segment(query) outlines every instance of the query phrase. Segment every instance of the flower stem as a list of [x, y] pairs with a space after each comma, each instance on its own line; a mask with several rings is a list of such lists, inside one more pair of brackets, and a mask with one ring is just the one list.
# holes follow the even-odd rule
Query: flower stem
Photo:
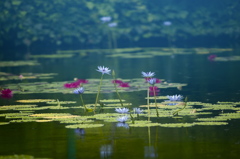
[[100, 92], [100, 90], [102, 85], [103, 75], [105, 74], [102, 74], [98, 88], [98, 92], [96, 98], [94, 109], [95, 112], [95, 110], [97, 105]]
[[112, 72], [113, 81], [116, 92], [120, 101], [122, 107], [124, 107], [123, 104], [122, 100], [118, 91], [115, 81], [116, 79], [114, 69]]
[[158, 109], [156, 97], [156, 94], [154, 86], [153, 87], [154, 97], [156, 109], [157, 117], [159, 117]]
[[149, 82], [148, 84], [147, 97], [147, 101], [148, 111], [148, 115], [150, 115], [150, 111], [149, 100]]
[[83, 105], [85, 109], [86, 112], [87, 110], [87, 108], [84, 103], [82, 96], [82, 94], [80, 94], [80, 98]]
[[173, 113], [173, 117], [174, 115], [178, 115], [178, 112], [182, 111], [184, 108], [185, 110], [185, 108], [187, 105], [188, 98], [186, 97], [185, 96], [184, 103], [184, 107], [183, 108], [178, 110]]

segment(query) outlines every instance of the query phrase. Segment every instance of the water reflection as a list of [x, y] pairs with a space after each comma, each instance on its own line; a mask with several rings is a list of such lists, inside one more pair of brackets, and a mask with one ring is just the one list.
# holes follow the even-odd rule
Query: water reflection
[[119, 122], [115, 125], [118, 127], [123, 127], [127, 129], [129, 129], [129, 125], [127, 123]]
[[144, 154], [145, 158], [154, 158], [158, 157], [158, 154], [156, 152], [154, 147], [152, 146], [145, 146], [144, 149]]
[[113, 150], [112, 145], [102, 145], [100, 149], [100, 154], [101, 158], [110, 158], [108, 157], [112, 156], [112, 154]]
[[74, 130], [76, 135], [82, 138], [83, 138], [85, 134], [85, 130], [82, 128], [78, 128]]

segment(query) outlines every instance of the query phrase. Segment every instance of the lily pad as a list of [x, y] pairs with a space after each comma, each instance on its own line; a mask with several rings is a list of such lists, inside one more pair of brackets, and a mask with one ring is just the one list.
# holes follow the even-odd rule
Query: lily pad
[[105, 125], [103, 124], [76, 124], [72, 125], [68, 125], [64, 127], [74, 129], [81, 128], [91, 128], [102, 127]]

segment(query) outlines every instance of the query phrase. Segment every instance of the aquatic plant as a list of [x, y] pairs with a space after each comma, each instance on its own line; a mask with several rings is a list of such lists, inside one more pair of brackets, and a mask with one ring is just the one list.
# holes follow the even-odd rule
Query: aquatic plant
[[101, 17], [100, 19], [103, 23], [108, 22], [110, 22], [112, 18], [109, 16], [103, 16], [105, 17]]
[[97, 105], [100, 92], [102, 84], [102, 82], [104, 74], [109, 74], [110, 75], [111, 70], [107, 67], [102, 66], [98, 66], [98, 67], [97, 71], [102, 73], [102, 75], [100, 79], [100, 84], [99, 82], [98, 90], [95, 102], [94, 109], [95, 110]]
[[83, 105], [86, 111], [90, 111], [90, 109], [88, 109], [84, 103], [82, 95], [84, 92], [84, 88], [82, 87], [80, 87], [76, 89], [72, 92], [75, 94], [80, 94], [80, 98]]
[[[184, 101], [184, 107], [182, 109], [180, 109], [174, 112], [173, 115], [178, 115], [178, 112], [179, 112], [185, 109], [187, 105], [188, 98], [186, 96]], [[181, 96], [182, 99], [183, 97]], [[180, 95], [179, 95], [180, 96]], [[179, 97], [180, 98], [180, 97]]]
[[167, 95], [167, 97], [169, 100], [170, 101], [181, 101], [183, 98], [183, 96], [179, 95], [173, 95], [171, 96]]
[[84, 84], [88, 83], [88, 80], [82, 79], [78, 79], [77, 81], [70, 83], [68, 83], [64, 84], [64, 87], [67, 88], [76, 88], [79, 87], [83, 82]]
[[4, 89], [0, 91], [0, 95], [3, 99], [4, 98], [8, 99], [13, 97], [13, 93], [12, 90], [8, 89]]
[[125, 83], [121, 80], [113, 79], [115, 80], [112, 80], [113, 85], [114, 83], [118, 84]]
[[115, 111], [122, 114], [125, 114], [129, 112], [129, 109], [127, 108], [115, 108]]
[[139, 108], [133, 108], [133, 112], [137, 114], [139, 114], [143, 113], [144, 110]]
[[[155, 74], [156, 73], [149, 71], [151, 72], [143, 72], [142, 70], [142, 75], [145, 79], [148, 78], [146, 79], [152, 78]], [[149, 102], [149, 89], [147, 89], [147, 101], [148, 109], [148, 113], [150, 113]]]
[[121, 83], [120, 82], [119, 87], [130, 87], [129, 83]]
[[155, 74], [154, 72], [143, 72], [142, 70], [142, 76], [146, 78], [151, 78], [156, 75]]
[[159, 117], [158, 109], [156, 97], [155, 87], [154, 86], [156, 83], [156, 78], [150, 78], [148, 81], [149, 84], [152, 85], [154, 98], [155, 102], [156, 109], [157, 117]]
[[114, 80], [113, 79], [114, 83], [113, 81], [114, 87], [115, 89], [119, 99], [122, 107], [123, 107], [123, 103], [120, 95], [116, 86], [116, 82], [115, 84], [116, 79], [115, 75], [115, 71], [113, 69], [112, 74], [112, 76]]
[[109, 23], [108, 26], [112, 28], [112, 27], [116, 27], [118, 24], [115, 22], [111, 23]]

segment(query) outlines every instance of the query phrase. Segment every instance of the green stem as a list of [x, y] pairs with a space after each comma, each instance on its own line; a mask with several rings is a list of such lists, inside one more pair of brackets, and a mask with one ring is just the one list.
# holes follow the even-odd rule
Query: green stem
[[115, 81], [116, 79], [114, 69], [112, 72], [112, 75], [114, 82], [113, 81], [115, 89], [119, 99], [122, 107], [124, 107], [123, 104], [122, 100], [118, 91]]
[[156, 93], [153, 85], [154, 96], [156, 109], [157, 117], [159, 117], [158, 108], [157, 109], [158, 105], [157, 107]]
[[105, 74], [102, 74], [98, 88], [98, 92], [96, 98], [94, 109], [95, 112], [95, 110], [97, 105], [100, 92], [100, 90], [102, 85], [103, 75]]
[[182, 111], [184, 108], [185, 110], [185, 108], [187, 105], [188, 98], [186, 97], [184, 101], [185, 103], [184, 102], [184, 107], [183, 108], [178, 110], [173, 113], [173, 115], [178, 115], [178, 112]]
[[82, 96], [82, 94], [80, 94], [80, 98], [83, 105], [86, 111], [87, 111], [87, 108], [84, 103]]
[[147, 97], [147, 103], [148, 109], [148, 113], [150, 116], [150, 112], [149, 99], [149, 82], [148, 84]]

